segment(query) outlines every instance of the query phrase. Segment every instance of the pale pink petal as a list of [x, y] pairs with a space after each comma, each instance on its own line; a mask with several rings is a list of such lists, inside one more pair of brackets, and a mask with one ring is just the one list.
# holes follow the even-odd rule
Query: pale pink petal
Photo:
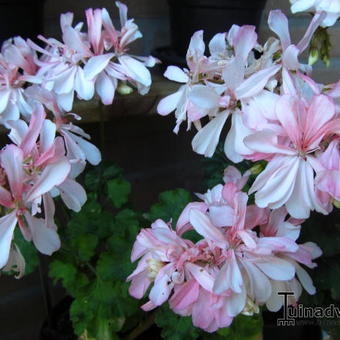
[[176, 231], [178, 235], [181, 235], [185, 232], [190, 229], [193, 227], [189, 224], [190, 220], [190, 210], [195, 209], [199, 210], [204, 213], [207, 211], [208, 207], [205, 203], [201, 202], [192, 202], [186, 205], [186, 206], [179, 217], [177, 221], [176, 227]]
[[180, 88], [180, 90], [174, 93], [167, 96], [160, 101], [157, 107], [157, 111], [160, 115], [164, 116], [169, 114], [177, 108], [182, 97], [183, 93], [183, 92]]
[[28, 193], [25, 201], [33, 201], [42, 195], [46, 193], [52, 189], [56, 186], [60, 184], [65, 180], [71, 169], [71, 166], [68, 160], [63, 159], [58, 162], [51, 164], [47, 165], [38, 178], [38, 179]]
[[169, 297], [170, 294], [172, 290], [173, 284], [171, 283], [170, 276], [169, 274], [174, 270], [173, 265], [174, 264], [168, 264], [160, 269], [154, 283], [149, 295], [149, 299], [157, 306], [159, 306], [165, 302]]
[[168, 66], [164, 74], [164, 77], [168, 78], [167, 79], [181, 83], [186, 83], [189, 81], [189, 77], [188, 76], [183, 70], [176, 66]]
[[201, 235], [209, 240], [212, 240], [217, 242], [222, 243], [225, 238], [221, 230], [212, 224], [212, 223], [207, 215], [200, 211], [195, 209], [191, 209], [189, 214], [190, 218], [190, 222], [194, 229]]
[[295, 267], [297, 276], [304, 289], [311, 295], [313, 295], [316, 293], [316, 289], [311, 278], [305, 269], [304, 269], [299, 265], [295, 263]]
[[194, 151], [207, 157], [212, 157], [214, 153], [218, 143], [221, 132], [228, 117], [230, 111], [225, 111], [220, 113], [214, 118], [196, 134], [192, 141], [192, 146]]
[[68, 208], [76, 212], [79, 212], [86, 201], [87, 197], [86, 193], [84, 189], [80, 184], [75, 181], [71, 179], [67, 178], [63, 183], [58, 186], [62, 200]]
[[202, 287], [206, 290], [210, 292], [212, 292], [214, 283], [214, 278], [209, 274], [207, 270], [206, 270], [202, 267], [192, 263], [188, 262], [185, 266], [186, 270], [188, 270], [195, 279], [200, 285]]
[[289, 262], [277, 257], [271, 257], [267, 256], [267, 258], [257, 259], [254, 263], [260, 270], [270, 278], [275, 280], [282, 281], [290, 280], [294, 277], [295, 273], [295, 267]]
[[74, 88], [77, 93], [79, 98], [85, 100], [91, 100], [94, 94], [94, 82], [85, 78], [83, 69], [80, 67], [78, 67], [77, 72], [75, 76], [75, 79]]
[[[314, 14], [314, 16], [307, 29], [303, 37], [300, 41], [297, 46], [300, 51], [300, 54], [308, 47], [314, 34], [316, 30], [324, 20], [326, 17], [326, 13], [318, 12]], [[294, 6], [293, 4], [292, 9]]]
[[246, 302], [247, 293], [245, 288], [243, 285], [241, 293], [235, 294], [237, 293], [232, 294], [227, 300], [226, 307], [226, 312], [229, 316], [233, 317], [237, 315], [244, 309]]
[[250, 261], [242, 260], [242, 264], [247, 272], [250, 286], [248, 295], [249, 295], [255, 298], [255, 302], [262, 303], [267, 301], [271, 295], [271, 285], [269, 280], [266, 275], [262, 272], [254, 265]]
[[233, 250], [229, 252], [229, 257], [225, 261], [225, 263], [220, 270], [215, 280], [213, 288], [214, 293], [221, 294], [231, 289], [233, 292], [238, 294], [242, 292], [242, 287], [244, 284], [242, 276], [239, 267], [238, 263], [237, 263], [234, 251]]
[[12, 239], [13, 237], [14, 229], [17, 223], [16, 213], [16, 209], [13, 212], [0, 218], [0, 268], [2, 268], [7, 264], [9, 256]]
[[279, 36], [283, 49], [284, 51], [291, 43], [291, 42], [288, 25], [288, 20], [281, 10], [273, 10], [269, 12], [268, 22], [269, 28]]
[[96, 78], [95, 88], [102, 101], [104, 105], [111, 105], [113, 101], [117, 85], [117, 81], [115, 78], [111, 78], [104, 72], [103, 72]]
[[280, 65], [275, 65], [259, 71], [253, 74], [238, 86], [235, 91], [236, 97], [240, 99], [246, 98], [254, 96], [263, 90], [270, 78], [278, 72], [281, 67]]
[[74, 134], [72, 134], [72, 138], [79, 146], [84, 153], [85, 156], [88, 162], [93, 165], [98, 165], [101, 161], [101, 154], [98, 148], [93, 144], [83, 138], [80, 137]]
[[257, 42], [257, 35], [255, 31], [256, 27], [255, 26], [243, 25], [245, 26], [241, 26], [233, 42], [234, 45], [235, 55], [237, 58], [241, 58], [244, 62], [246, 62], [249, 54], [250, 52], [255, 46]]
[[91, 80], [93, 79], [105, 69], [114, 55], [113, 53], [107, 53], [109, 54], [104, 54], [96, 56], [91, 57], [87, 62], [84, 67], [84, 75], [87, 80]]
[[21, 149], [14, 145], [7, 145], [1, 152], [1, 165], [5, 170], [13, 198], [19, 200], [21, 199], [23, 190], [23, 184], [26, 177], [23, 168], [23, 163], [24, 157], [23, 153]]
[[37, 218], [32, 216], [27, 212], [24, 214], [32, 236], [32, 240], [36, 248], [42, 253], [46, 255], [52, 255], [53, 252], [57, 251], [60, 247], [60, 240], [58, 235], [55, 229], [49, 228], [46, 225], [43, 219]]
[[170, 306], [175, 312], [186, 308], [196, 301], [198, 297], [199, 293], [199, 285], [197, 281], [193, 279], [186, 282], [177, 289], [169, 301]]
[[119, 61], [124, 68], [125, 71], [128, 76], [137, 82], [147, 87], [151, 85], [151, 76], [149, 71], [142, 63], [131, 57], [127, 55], [123, 55], [118, 58]]
[[218, 108], [220, 99], [220, 96], [211, 88], [207, 86], [203, 85], [194, 85], [191, 90], [189, 96], [189, 100], [195, 105], [200, 108], [207, 110]]

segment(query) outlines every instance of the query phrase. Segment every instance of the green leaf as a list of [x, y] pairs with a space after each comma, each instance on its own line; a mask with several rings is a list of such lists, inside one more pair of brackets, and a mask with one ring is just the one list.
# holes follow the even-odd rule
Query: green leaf
[[191, 196], [189, 192], [183, 189], [176, 189], [163, 192], [159, 196], [159, 203], [154, 204], [150, 209], [149, 213], [144, 214], [144, 216], [148, 221], [152, 222], [157, 219], [161, 219], [167, 222], [171, 220], [173, 225], [176, 225], [177, 220], [180, 214], [185, 207], [191, 200]]
[[85, 262], [90, 260], [95, 254], [96, 247], [98, 243], [98, 238], [96, 235], [92, 234], [79, 234], [77, 237], [72, 239], [71, 243], [78, 255], [80, 261], [81, 261]]
[[165, 339], [170, 340], [197, 339], [200, 335], [201, 331], [193, 326], [192, 323], [191, 317], [185, 317], [179, 316], [172, 312], [167, 305], [162, 305], [156, 312], [155, 322], [158, 327], [162, 328], [161, 336]]
[[72, 289], [74, 285], [76, 285], [77, 268], [71, 263], [69, 263], [63, 262], [59, 260], [56, 260], [50, 263], [49, 274], [55, 281], [61, 280], [64, 287], [68, 290]]
[[119, 208], [128, 201], [128, 197], [131, 191], [131, 184], [125, 180], [124, 179], [116, 178], [118, 179], [113, 179], [108, 182], [107, 184], [108, 196], [111, 201], [116, 208]]

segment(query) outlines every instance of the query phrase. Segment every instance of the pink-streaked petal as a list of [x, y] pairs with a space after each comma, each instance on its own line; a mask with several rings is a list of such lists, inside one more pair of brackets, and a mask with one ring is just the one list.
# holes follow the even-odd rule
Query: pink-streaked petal
[[199, 210], [204, 213], [206, 212], [208, 208], [207, 204], [206, 204], [202, 202], [190, 202], [184, 209], [179, 217], [177, 221], [176, 227], [176, 231], [178, 235], [182, 235], [182, 234], [192, 228], [193, 227], [189, 224], [190, 220], [190, 210], [195, 209]]
[[13, 198], [19, 200], [21, 199], [23, 190], [23, 184], [26, 177], [23, 168], [23, 162], [24, 158], [23, 151], [14, 145], [7, 145], [1, 152], [1, 165], [5, 170]]
[[201, 235], [209, 240], [215, 241], [221, 243], [221, 242], [227, 244], [227, 243], [223, 234], [221, 230], [212, 224], [212, 223], [207, 215], [200, 211], [195, 209], [191, 209], [189, 213], [190, 218], [190, 222], [194, 229]]
[[236, 57], [241, 58], [245, 63], [247, 60], [248, 56], [250, 52], [255, 46], [257, 42], [257, 35], [255, 31], [256, 27], [248, 25], [243, 25], [245, 26], [241, 26], [233, 42], [234, 44], [234, 48]]

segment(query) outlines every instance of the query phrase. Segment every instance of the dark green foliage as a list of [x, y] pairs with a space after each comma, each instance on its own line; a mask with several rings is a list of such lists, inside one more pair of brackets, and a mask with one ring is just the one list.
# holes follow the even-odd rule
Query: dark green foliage
[[164, 305], [157, 310], [155, 321], [158, 327], [162, 328], [161, 336], [165, 339], [170, 340], [189, 340], [198, 338], [202, 332], [198, 329], [193, 326], [192, 322], [190, 317], [182, 317], [175, 314], [169, 309], [167, 305]]
[[143, 216], [149, 221], [152, 222], [158, 219], [162, 219], [166, 222], [172, 221], [172, 225], [175, 226], [178, 218], [180, 214], [184, 208], [192, 199], [191, 194], [183, 189], [176, 189], [163, 192], [159, 196], [159, 203], [154, 204], [150, 209], [150, 211]]
[[116, 210], [127, 203], [130, 190], [130, 184], [122, 178], [121, 172], [117, 167], [112, 166], [108, 167], [99, 167], [85, 174], [85, 188], [88, 194], [88, 200], [79, 214], [72, 214], [66, 227], [60, 231], [63, 242], [61, 251], [54, 255], [50, 268], [50, 276], [56, 281], [60, 281], [74, 300], [71, 306], [70, 313], [76, 334], [80, 335], [87, 329], [88, 335], [100, 340], [107, 340], [117, 338], [115, 333], [119, 332], [130, 317], [135, 318], [141, 313], [139, 309], [140, 302], [129, 296], [128, 291], [128, 285], [125, 281], [127, 276], [131, 273], [134, 267], [130, 260], [131, 249], [140, 228], [139, 217], [135, 212], [125, 206], [122, 210]]

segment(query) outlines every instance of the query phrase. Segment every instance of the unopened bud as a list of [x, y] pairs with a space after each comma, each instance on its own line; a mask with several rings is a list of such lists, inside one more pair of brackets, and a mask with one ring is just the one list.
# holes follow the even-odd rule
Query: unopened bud
[[124, 83], [120, 83], [118, 87], [117, 88], [117, 92], [122, 95], [128, 95], [132, 93], [133, 92], [133, 88]]
[[308, 64], [310, 65], [314, 65], [318, 60], [319, 56], [319, 53], [317, 49], [311, 49], [310, 52], [308, 60]]
[[247, 316], [251, 316], [255, 314], [253, 313], [258, 314], [259, 312], [259, 306], [249, 297], [247, 297], [246, 304], [244, 308], [241, 313], [242, 314]]
[[333, 201], [333, 205], [337, 208], [340, 209], [340, 201], [334, 199]]
[[252, 168], [251, 166], [250, 170], [251, 174], [256, 175], [257, 175], [262, 172], [262, 171], [264, 168], [262, 164], [260, 163], [255, 164]]

